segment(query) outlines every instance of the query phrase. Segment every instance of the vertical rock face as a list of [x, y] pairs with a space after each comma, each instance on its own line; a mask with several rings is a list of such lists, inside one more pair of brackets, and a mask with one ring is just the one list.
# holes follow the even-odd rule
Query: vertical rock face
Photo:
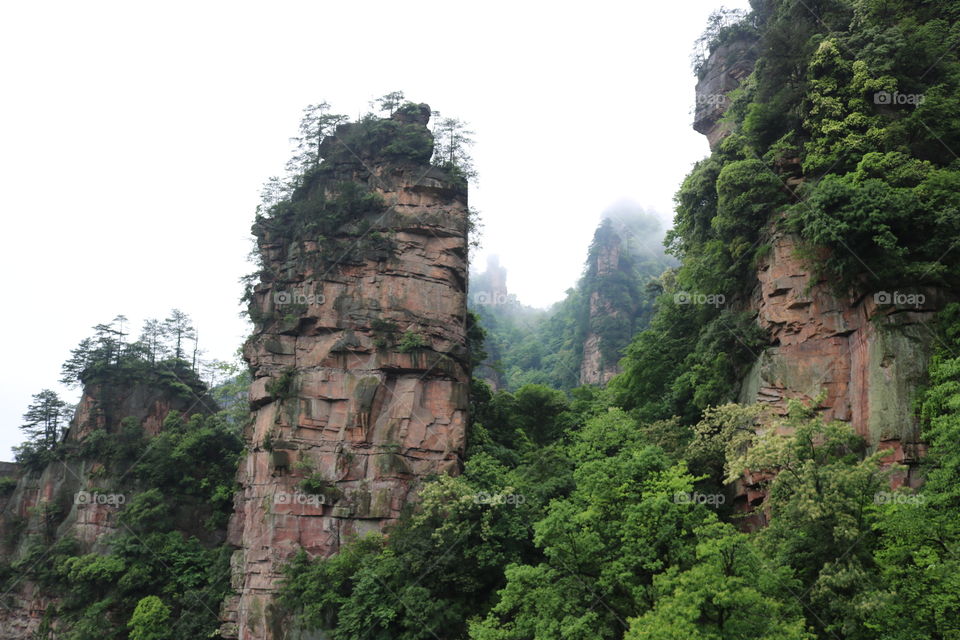
[[[632, 310], [619, 308], [599, 290], [593, 290], [589, 296], [589, 328], [584, 341], [579, 381], [581, 385], [604, 385], [619, 372], [618, 362], [619, 348], [612, 357], [609, 349], [604, 349], [604, 339], [596, 330], [597, 324], [605, 318], [613, 320], [624, 314], [630, 314]], [[615, 235], [595, 244], [596, 250], [589, 255], [592, 263], [588, 265], [588, 271], [594, 274], [597, 280], [601, 281], [620, 270], [621, 242], [620, 237]]]
[[484, 286], [478, 291], [473, 294], [475, 298], [486, 297], [486, 304], [507, 304], [509, 297], [507, 286], [507, 269], [500, 265], [499, 256], [493, 255], [488, 258], [486, 271], [483, 275], [484, 279]]
[[728, 93], [737, 88], [744, 78], [752, 72], [757, 58], [754, 41], [749, 39], [738, 39], [717, 47], [706, 61], [702, 75], [696, 86], [696, 102], [693, 129], [706, 136], [712, 150], [729, 131], [727, 125], [721, 119], [728, 105]]
[[[758, 283], [750, 306], [758, 312], [758, 322], [770, 332], [771, 346], [763, 351], [744, 383], [741, 401], [764, 403], [783, 413], [788, 398], [798, 398], [810, 403], [817, 398], [825, 419], [847, 421], [874, 448], [893, 449], [891, 461], [911, 465], [924, 453], [912, 408], [916, 390], [925, 381], [926, 367], [935, 345], [934, 314], [946, 304], [941, 292], [933, 288], [912, 292], [880, 292], [857, 299], [844, 299], [833, 292], [828, 281], [817, 279], [797, 256], [797, 239], [789, 234], [775, 233], [771, 239], [771, 251], [759, 266]], [[911, 476], [898, 481], [916, 481]]]
[[321, 165], [307, 175], [289, 203], [282, 203], [253, 226], [264, 268], [250, 300], [256, 330], [243, 351], [254, 373], [250, 397], [253, 414], [247, 435], [249, 452], [238, 473], [242, 488], [228, 535], [235, 546], [233, 584], [237, 594], [224, 604], [224, 635], [243, 639], [284, 637], [284, 623], [272, 604], [283, 564], [301, 548], [315, 556], [329, 556], [351, 537], [378, 530], [395, 521], [415, 493], [419, 479], [430, 474], [458, 473], [464, 448], [469, 376], [466, 342], [466, 265], [468, 217], [465, 182], [430, 164], [432, 138], [428, 130], [429, 107], [408, 105], [388, 120], [368, 120], [342, 126], [320, 146]]

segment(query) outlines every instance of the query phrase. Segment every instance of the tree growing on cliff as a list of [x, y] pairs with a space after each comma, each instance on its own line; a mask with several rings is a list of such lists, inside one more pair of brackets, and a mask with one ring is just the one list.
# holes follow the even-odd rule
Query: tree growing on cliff
[[377, 108], [381, 113], [385, 113], [391, 116], [395, 113], [397, 109], [405, 103], [405, 94], [401, 91], [393, 91], [370, 102], [371, 107]]
[[707, 26], [695, 42], [694, 50], [691, 56], [691, 63], [694, 71], [698, 76], [702, 76], [705, 64], [710, 55], [715, 48], [741, 34], [756, 34], [756, 28], [751, 16], [747, 11], [740, 9], [721, 8], [709, 14]]
[[304, 108], [299, 128], [299, 135], [290, 140], [295, 143], [295, 156], [288, 162], [287, 169], [291, 175], [298, 176], [318, 166], [320, 162], [319, 148], [324, 138], [334, 133], [336, 127], [347, 120], [345, 115], [330, 113], [331, 105], [325, 101], [316, 104], [311, 104]]
[[265, 212], [270, 210], [273, 206], [286, 199], [291, 195], [292, 190], [288, 181], [283, 180], [278, 176], [271, 176], [264, 184], [261, 190], [261, 207], [257, 209]]
[[147, 357], [152, 364], [165, 358], [166, 352], [166, 347], [164, 344], [164, 327], [160, 320], [154, 318], [145, 320], [139, 339], [139, 343], [143, 346]]
[[44, 450], [52, 450], [57, 444], [72, 413], [73, 407], [59, 397], [57, 393], [49, 389], [45, 389], [32, 396], [32, 401], [23, 417], [24, 423], [19, 427], [26, 435], [29, 442]]
[[470, 148], [474, 143], [473, 136], [474, 132], [468, 129], [466, 123], [456, 118], [440, 118], [439, 112], [434, 112], [433, 116], [437, 119], [433, 133], [435, 142], [433, 164], [449, 170], [453, 170], [467, 180], [475, 179], [477, 174], [474, 168]]
[[122, 314], [107, 324], [99, 324], [94, 327], [95, 335], [82, 340], [63, 364], [61, 382], [67, 386], [74, 387], [96, 380], [130, 380], [164, 370], [174, 370], [178, 378], [190, 370], [197, 372], [200, 366], [199, 357], [203, 352], [198, 348], [197, 333], [189, 315], [177, 309], [173, 309], [168, 317], [162, 321], [155, 319], [146, 320], [136, 341], [126, 342], [128, 320]]
[[169, 342], [174, 359], [178, 361], [183, 360], [186, 353], [185, 346], [185, 341], [197, 341], [196, 329], [192, 326], [192, 321], [189, 315], [177, 309], [172, 309], [169, 316], [163, 322], [163, 334]]

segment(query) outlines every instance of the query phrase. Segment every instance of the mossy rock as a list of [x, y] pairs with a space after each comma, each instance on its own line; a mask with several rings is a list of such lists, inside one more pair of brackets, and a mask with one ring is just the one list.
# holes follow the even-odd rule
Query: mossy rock
[[374, 376], [368, 376], [359, 380], [354, 392], [354, 396], [357, 402], [360, 411], [365, 413], [371, 410], [377, 391], [380, 385], [380, 379]]
[[412, 471], [405, 457], [398, 453], [391, 452], [389, 453], [383, 453], [377, 456], [377, 466], [380, 472], [385, 475], [411, 475]]

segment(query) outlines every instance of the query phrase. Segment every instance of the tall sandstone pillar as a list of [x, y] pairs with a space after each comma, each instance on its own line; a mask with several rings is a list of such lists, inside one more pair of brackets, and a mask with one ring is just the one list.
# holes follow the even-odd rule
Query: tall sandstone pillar
[[282, 202], [253, 225], [263, 266], [249, 305], [256, 327], [243, 352], [254, 374], [250, 394], [252, 420], [247, 432], [248, 453], [238, 473], [241, 486], [228, 536], [237, 549], [232, 560], [235, 595], [224, 604], [224, 636], [242, 639], [289, 637], [286, 623], [273, 603], [285, 563], [302, 548], [312, 556], [330, 556], [352, 537], [379, 530], [394, 522], [416, 493], [418, 481], [429, 474], [458, 473], [464, 448], [469, 376], [466, 333], [467, 192], [464, 180], [430, 164], [433, 141], [427, 126], [431, 111], [427, 105], [406, 105], [388, 119], [372, 118], [341, 126], [320, 145], [321, 164], [309, 172], [289, 201]]

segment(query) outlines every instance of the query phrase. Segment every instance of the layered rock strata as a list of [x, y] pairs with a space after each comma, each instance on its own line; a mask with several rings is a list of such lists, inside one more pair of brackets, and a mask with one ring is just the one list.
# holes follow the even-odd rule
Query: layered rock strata
[[244, 639], [289, 637], [286, 621], [273, 604], [284, 564], [301, 549], [313, 556], [331, 556], [347, 541], [392, 524], [415, 495], [419, 480], [431, 474], [458, 473], [465, 444], [469, 378], [466, 335], [467, 184], [429, 162], [433, 141], [426, 126], [430, 112], [426, 105], [408, 106], [389, 119], [340, 126], [321, 146], [322, 162], [294, 194], [290, 206], [308, 216], [298, 219], [283, 205], [254, 226], [263, 267], [250, 301], [256, 330], [243, 351], [254, 375], [250, 395], [252, 420], [246, 434], [249, 452], [238, 473], [241, 486], [228, 538], [238, 549], [233, 558], [235, 595], [224, 604], [224, 636]]

